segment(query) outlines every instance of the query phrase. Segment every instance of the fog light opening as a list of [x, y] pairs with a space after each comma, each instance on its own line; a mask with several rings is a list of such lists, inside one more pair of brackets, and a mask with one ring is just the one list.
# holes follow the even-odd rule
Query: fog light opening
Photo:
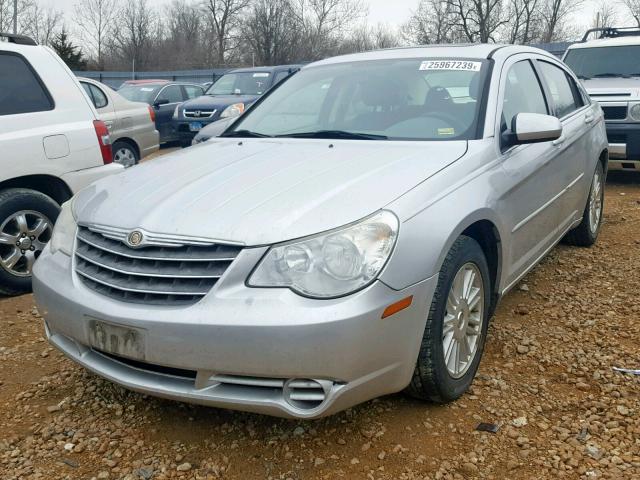
[[316, 408], [325, 401], [333, 383], [329, 381], [319, 381], [311, 379], [289, 379], [285, 384], [283, 390], [284, 400], [293, 407], [304, 410], [308, 410]]

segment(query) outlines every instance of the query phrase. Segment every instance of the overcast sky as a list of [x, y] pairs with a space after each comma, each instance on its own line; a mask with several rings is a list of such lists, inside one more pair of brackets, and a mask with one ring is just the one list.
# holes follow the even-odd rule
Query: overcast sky
[[[379, 23], [388, 24], [391, 26], [398, 26], [404, 23], [409, 17], [412, 11], [417, 7], [419, 0], [363, 0], [364, 3], [368, 5], [369, 15], [369, 22], [373, 24]], [[574, 16], [574, 23], [581, 28], [586, 27], [591, 21], [597, 0], [586, 0], [581, 8]], [[57, 9], [62, 10], [67, 14], [71, 13], [74, 5], [79, 0], [39, 0], [41, 4], [53, 6]], [[170, 0], [153, 0], [149, 3], [158, 5], [170, 3]], [[72, 23], [71, 18], [69, 17], [65, 19], [70, 26]], [[619, 15], [619, 20], [623, 20], [625, 15]]]

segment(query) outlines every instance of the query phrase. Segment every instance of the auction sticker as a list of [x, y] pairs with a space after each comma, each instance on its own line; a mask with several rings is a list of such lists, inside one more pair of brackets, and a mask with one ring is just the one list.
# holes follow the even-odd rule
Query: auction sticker
[[451, 70], [474, 71], [480, 71], [482, 63], [479, 61], [443, 60], [437, 60], [433, 61], [423, 61], [418, 69], [422, 71], [429, 70]]

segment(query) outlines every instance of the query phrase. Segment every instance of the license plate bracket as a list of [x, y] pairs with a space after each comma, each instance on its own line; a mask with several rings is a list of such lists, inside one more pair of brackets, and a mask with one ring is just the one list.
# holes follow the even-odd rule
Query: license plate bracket
[[89, 342], [92, 347], [103, 352], [123, 357], [138, 360], [144, 360], [146, 356], [146, 332], [142, 329], [134, 328], [110, 323], [95, 319], [90, 319], [89, 324]]
[[200, 122], [190, 122], [189, 127], [190, 131], [195, 132], [200, 131], [202, 128], [202, 123]]

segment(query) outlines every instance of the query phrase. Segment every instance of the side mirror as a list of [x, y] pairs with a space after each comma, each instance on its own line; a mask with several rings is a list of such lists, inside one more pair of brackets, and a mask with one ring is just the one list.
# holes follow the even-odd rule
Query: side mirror
[[505, 132], [504, 137], [504, 143], [508, 146], [523, 144], [538, 143], [552, 141], [558, 139], [562, 134], [562, 124], [556, 117], [544, 114], [532, 113], [518, 113], [513, 119], [510, 131]]
[[159, 108], [160, 106], [165, 105], [170, 103], [168, 99], [159, 99], [155, 101], [153, 105], [155, 108]]

